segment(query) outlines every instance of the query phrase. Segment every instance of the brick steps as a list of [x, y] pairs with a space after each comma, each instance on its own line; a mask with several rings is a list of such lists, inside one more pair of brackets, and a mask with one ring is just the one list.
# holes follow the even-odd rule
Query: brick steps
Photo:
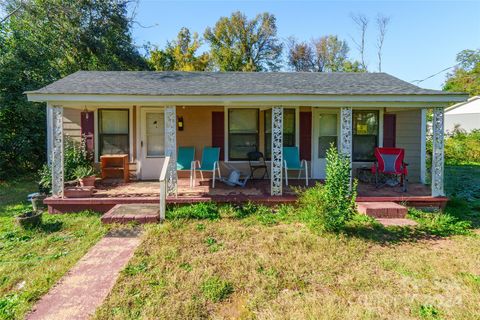
[[159, 208], [159, 204], [118, 204], [104, 214], [101, 218], [102, 223], [106, 224], [111, 223], [123, 223], [136, 222], [141, 224], [148, 223], [157, 223], [160, 221]]
[[357, 204], [357, 209], [359, 213], [367, 215], [376, 218], [402, 219], [406, 217], [408, 210], [406, 207], [401, 205], [394, 202], [361, 202]]

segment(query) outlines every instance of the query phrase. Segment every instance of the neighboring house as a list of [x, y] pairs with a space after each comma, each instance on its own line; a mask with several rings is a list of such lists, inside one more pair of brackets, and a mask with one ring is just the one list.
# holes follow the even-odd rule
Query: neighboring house
[[454, 130], [456, 128], [470, 132], [473, 130], [480, 130], [480, 96], [475, 96], [465, 101], [454, 105], [445, 109], [445, 131], [448, 133], [452, 133]]
[[[433, 162], [432, 196], [443, 196], [443, 110], [453, 102], [465, 101], [466, 95], [420, 88], [385, 73], [325, 73], [201, 72], [127, 72], [79, 71], [38, 90], [27, 92], [29, 101], [47, 102], [48, 144], [49, 156], [56, 147], [57, 155], [61, 154], [60, 139], [62, 132], [78, 139], [82, 133], [90, 136], [90, 146], [97, 162], [101, 154], [124, 153], [129, 155], [131, 172], [140, 180], [158, 179], [160, 169], [165, 153], [174, 157], [178, 146], [194, 146], [199, 160], [204, 146], [216, 146], [221, 148], [221, 167], [224, 172], [233, 167], [248, 171], [247, 152], [258, 149], [271, 159], [271, 150], [279, 150], [274, 159], [280, 167], [282, 147], [275, 138], [282, 132], [273, 130], [271, 126], [279, 128], [283, 120], [283, 146], [299, 146], [301, 158], [309, 162], [311, 178], [325, 179], [325, 152], [331, 142], [351, 158], [354, 176], [359, 166], [371, 166], [374, 159], [374, 147], [381, 146], [404, 148], [409, 168], [409, 182], [424, 182], [426, 174], [425, 152], [426, 108], [433, 108], [437, 121], [433, 123], [437, 143], [433, 145], [437, 157]], [[272, 172], [272, 195], [281, 194], [282, 171]], [[54, 160], [54, 184], [62, 180], [61, 159]], [[179, 118], [183, 123], [182, 131], [177, 128]], [[61, 192], [57, 185], [56, 194]]]

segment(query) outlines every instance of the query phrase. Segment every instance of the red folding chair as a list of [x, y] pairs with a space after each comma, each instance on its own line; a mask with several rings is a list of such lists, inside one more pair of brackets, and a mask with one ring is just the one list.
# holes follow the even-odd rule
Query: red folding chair
[[379, 185], [379, 174], [391, 175], [398, 179], [400, 176], [400, 183], [403, 187], [403, 191], [406, 192], [407, 190], [407, 175], [408, 173], [407, 168], [408, 164], [404, 162], [405, 149], [400, 148], [375, 148], [375, 156], [376, 160], [372, 168], [372, 173], [375, 174], [375, 179], [376, 187], [378, 188], [381, 186], [385, 185], [385, 183]]

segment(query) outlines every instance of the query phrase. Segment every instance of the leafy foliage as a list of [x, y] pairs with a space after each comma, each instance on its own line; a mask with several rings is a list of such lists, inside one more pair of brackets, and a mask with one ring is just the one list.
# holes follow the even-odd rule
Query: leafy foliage
[[453, 72], [447, 75], [447, 79], [444, 85], [444, 90], [456, 92], [468, 92], [471, 96], [480, 95], [480, 49], [475, 50], [464, 50], [457, 54], [457, 59], [458, 65]]
[[447, 213], [433, 212], [424, 212], [418, 209], [410, 208], [408, 214], [409, 217], [412, 218], [419, 223], [418, 229], [432, 235], [440, 236], [461, 235], [471, 234], [471, 224], [467, 221], [459, 219]]
[[338, 154], [336, 148], [332, 146], [327, 152], [326, 180], [324, 185], [318, 184], [314, 187], [306, 190], [300, 195], [299, 204], [300, 202], [300, 210], [304, 218], [310, 222], [313, 227], [322, 229], [326, 231], [340, 231], [356, 212], [356, 207], [355, 203], [357, 182], [355, 180], [352, 187], [350, 187], [350, 162], [345, 156]]
[[77, 178], [75, 171], [80, 167], [91, 167], [91, 161], [85, 146], [84, 142], [80, 143], [80, 144], [69, 137], [65, 135], [64, 142], [64, 177], [66, 181], [73, 180]]
[[202, 44], [202, 42], [199, 38], [197, 33], [193, 33], [193, 36], [188, 28], [183, 28], [178, 32], [177, 40], [167, 43], [166, 48], [162, 50], [158, 48], [151, 50], [149, 61], [154, 69], [160, 71], [170, 71], [174, 70], [183, 71], [206, 71], [209, 65], [209, 53], [204, 53], [197, 55], [198, 50]]
[[95, 175], [95, 170], [92, 165], [84, 165], [77, 167], [74, 171], [74, 175], [77, 179], [81, 179], [86, 177], [90, 177]]
[[290, 37], [287, 43], [287, 62], [290, 68], [296, 71], [323, 72], [361, 72], [365, 71], [358, 61], [350, 61], [348, 58], [349, 47], [346, 41], [340, 39], [335, 35], [327, 35], [314, 40], [310, 43], [303, 41], [299, 41], [292, 37]]
[[0, 25], [0, 146], [0, 180], [15, 174], [38, 169], [45, 160], [45, 111], [44, 104], [27, 102], [24, 92], [37, 89], [78, 70], [127, 70], [148, 68], [144, 58], [139, 54], [132, 41], [130, 30], [131, 22], [127, 14], [128, 0], [96, 0], [74, 1], [65, 0], [51, 1], [35, 0], [31, 1], [7, 0], [0, 3], [3, 12], [16, 12]]
[[469, 133], [467, 133], [459, 128], [456, 128], [451, 136], [447, 137], [445, 140], [445, 159], [448, 164], [475, 163], [480, 163], [480, 130], [475, 130]]
[[223, 17], [219, 19], [213, 28], [208, 27], [204, 34], [205, 39], [210, 46], [210, 52], [213, 64], [215, 68], [221, 71], [274, 71], [279, 69], [281, 62], [281, 55], [283, 46], [277, 37], [277, 29], [275, 16], [269, 13], [260, 14], [250, 20], [242, 12], [233, 12], [230, 17]]

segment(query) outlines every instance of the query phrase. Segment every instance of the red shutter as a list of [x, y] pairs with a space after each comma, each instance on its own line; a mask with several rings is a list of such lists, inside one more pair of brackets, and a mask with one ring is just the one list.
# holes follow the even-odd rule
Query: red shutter
[[212, 112], [212, 147], [220, 147], [220, 160], [223, 161], [224, 159], [224, 112]]
[[81, 134], [86, 140], [86, 147], [87, 151], [91, 154], [93, 154], [94, 150], [94, 112], [90, 111], [86, 112], [81, 112]]
[[386, 147], [395, 147], [396, 145], [396, 115], [394, 114], [384, 114], [384, 119], [383, 140], [383, 146]]
[[311, 142], [312, 120], [312, 112], [300, 112], [300, 129], [299, 127], [300, 135], [300, 144], [299, 148], [300, 154], [300, 158], [309, 161], [311, 160]]

